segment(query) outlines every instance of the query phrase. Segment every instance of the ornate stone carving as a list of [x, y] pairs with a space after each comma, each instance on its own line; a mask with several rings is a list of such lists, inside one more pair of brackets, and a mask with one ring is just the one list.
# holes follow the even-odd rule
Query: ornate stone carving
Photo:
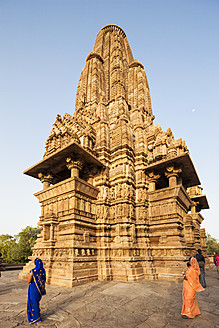
[[79, 177], [79, 171], [82, 170], [83, 164], [84, 163], [80, 160], [76, 160], [73, 158], [70, 157], [66, 158], [66, 165], [69, 170], [71, 170], [71, 177]]
[[53, 175], [52, 175], [49, 173], [43, 173], [41, 171], [38, 175], [38, 176], [40, 180], [43, 184], [43, 189], [47, 189], [49, 187], [53, 180]]
[[[182, 139], [175, 140], [171, 130], [163, 131], [159, 124], [153, 126], [154, 116], [152, 112], [149, 87], [143, 64], [134, 59], [125, 33], [118, 25], [107, 25], [98, 34], [92, 52], [88, 55], [78, 83], [74, 114], [57, 115], [55, 122], [47, 139], [44, 159], [24, 173], [40, 179], [43, 184], [43, 189], [35, 194], [42, 206], [40, 221], [41, 232], [34, 247], [33, 257], [42, 257], [46, 267], [49, 284], [73, 286], [79, 282], [97, 279], [137, 280], [141, 278], [180, 278], [184, 264], [195, 248], [205, 247], [205, 234], [200, 228], [203, 217], [199, 212], [203, 208], [207, 208], [207, 202], [200, 193], [199, 180], [189, 156], [187, 147]], [[28, 273], [31, 265], [28, 264], [24, 269]]]
[[148, 172], [147, 176], [148, 174], [149, 188], [149, 192], [151, 191], [155, 191], [156, 185], [156, 183], [161, 176], [160, 174], [157, 174], [153, 171], [149, 172]]
[[173, 187], [177, 185], [177, 179], [179, 176], [179, 175], [182, 171], [182, 169], [180, 168], [176, 169], [176, 168], [173, 167], [175, 166], [168, 166], [167, 168], [166, 166], [166, 170], [165, 174], [168, 179], [169, 179], [169, 187]]

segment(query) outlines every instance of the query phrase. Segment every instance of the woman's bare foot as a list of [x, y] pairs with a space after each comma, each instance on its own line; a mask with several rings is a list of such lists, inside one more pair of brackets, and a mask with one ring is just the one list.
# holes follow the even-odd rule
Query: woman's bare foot
[[185, 315], [182, 315], [182, 318], [187, 319], [189, 318]]

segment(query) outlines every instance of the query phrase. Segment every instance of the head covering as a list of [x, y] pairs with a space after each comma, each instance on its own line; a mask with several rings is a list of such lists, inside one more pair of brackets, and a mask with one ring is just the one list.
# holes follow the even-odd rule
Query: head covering
[[196, 269], [198, 276], [200, 274], [200, 270], [197, 259], [193, 257], [190, 259], [190, 263], [191, 265], [194, 269], [195, 271]]
[[36, 267], [32, 270], [34, 279], [34, 281], [38, 290], [41, 295], [45, 295], [46, 293], [45, 287], [46, 277], [46, 273], [44, 268], [43, 267], [43, 263], [41, 259], [36, 259]]
[[196, 291], [201, 291], [205, 289], [201, 286], [201, 285], [199, 281], [200, 270], [198, 262], [196, 259], [197, 258], [192, 257], [190, 260], [190, 262], [191, 266], [188, 269], [186, 275], [186, 277], [189, 283], [193, 288]]

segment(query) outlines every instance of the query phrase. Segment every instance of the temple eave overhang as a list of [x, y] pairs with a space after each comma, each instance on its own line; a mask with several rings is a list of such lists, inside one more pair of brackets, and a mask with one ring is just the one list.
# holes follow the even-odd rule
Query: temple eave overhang
[[75, 110], [73, 115], [66, 113], [62, 116], [58, 114], [46, 141], [45, 154], [41, 161], [24, 171], [24, 174], [41, 180], [41, 189], [34, 194], [41, 206], [39, 226], [40, 231], [29, 262], [20, 275], [21, 279], [26, 279], [34, 265], [33, 260], [40, 257], [44, 263], [48, 284], [70, 287], [95, 280], [107, 281], [112, 280], [137, 282], [142, 279], [163, 279], [180, 280], [187, 261], [200, 248], [206, 256], [206, 248], [205, 232], [199, 228], [204, 218], [200, 213], [200, 209], [208, 208], [207, 198], [203, 194], [199, 179], [184, 140], [180, 138], [176, 140], [171, 129], [163, 130], [159, 124], [153, 125], [154, 116], [152, 110], [149, 86], [143, 64], [133, 58], [133, 54], [125, 33], [119, 26], [112, 24], [102, 28], [97, 35], [93, 49], [87, 57], [85, 65], [81, 73], [76, 94]]
[[194, 202], [198, 202], [199, 203], [200, 209], [208, 209], [210, 208], [208, 203], [206, 195], [199, 195], [197, 196], [191, 197], [191, 198]]
[[25, 174], [33, 177], [39, 179], [38, 174], [41, 172], [50, 172], [51, 174], [55, 174], [61, 171], [65, 168], [66, 164], [66, 161], [65, 161], [67, 157], [72, 156], [78, 159], [82, 159], [85, 164], [93, 165], [98, 167], [102, 167], [106, 166], [91, 153], [86, 150], [76, 142], [74, 141], [61, 149], [55, 152], [29, 168], [23, 172]]
[[146, 172], [152, 172], [150, 171], [160, 172], [164, 171], [167, 167], [171, 166], [175, 166], [183, 169], [181, 174], [182, 178], [184, 181], [184, 185], [185, 187], [189, 187], [199, 185], [201, 184], [193, 163], [189, 154], [187, 153], [186, 153], [184, 154], [156, 162], [147, 166], [146, 168]]

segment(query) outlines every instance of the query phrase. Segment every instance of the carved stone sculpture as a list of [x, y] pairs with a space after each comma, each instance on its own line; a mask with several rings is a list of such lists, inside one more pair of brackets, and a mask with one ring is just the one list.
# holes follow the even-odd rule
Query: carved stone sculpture
[[206, 251], [205, 232], [200, 227], [203, 218], [199, 211], [208, 207], [206, 196], [202, 194], [199, 180], [184, 140], [175, 140], [171, 130], [163, 131], [160, 125], [153, 125], [154, 116], [152, 112], [149, 87], [143, 64], [134, 59], [125, 33], [118, 25], [107, 25], [101, 29], [97, 36], [92, 52], [87, 57], [78, 84], [74, 114], [58, 115], [46, 142], [46, 149], [43, 160], [23, 172], [42, 181], [43, 189], [35, 194], [41, 205], [41, 216], [38, 224], [41, 232], [33, 249], [33, 255], [19, 277], [24, 278], [32, 267], [34, 258], [39, 255], [45, 264], [49, 284], [68, 286], [97, 279], [104, 280], [120, 280], [135, 281], [141, 279], [180, 279], [187, 260], [199, 247]]

